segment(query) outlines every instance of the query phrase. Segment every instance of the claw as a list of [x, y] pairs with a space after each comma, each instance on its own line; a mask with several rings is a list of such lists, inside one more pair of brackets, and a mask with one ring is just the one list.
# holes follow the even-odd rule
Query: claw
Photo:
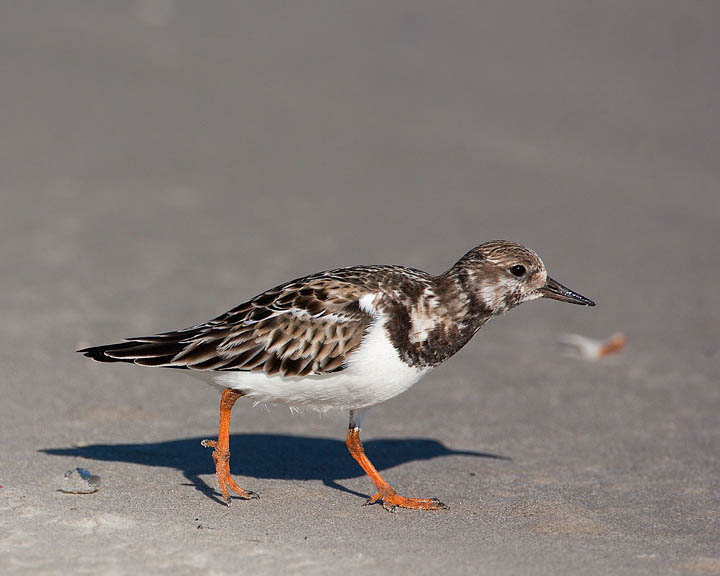
[[[243, 493], [239, 493], [234, 486], [229, 486], [232, 491], [235, 492], [237, 498], [245, 500], [260, 499], [260, 494], [250, 491], [243, 491]], [[227, 498], [224, 500], [227, 506], [230, 506], [232, 502], [231, 496], [228, 494]]]
[[368, 506], [373, 505], [377, 503], [382, 500], [380, 492], [375, 494], [375, 495], [367, 499], [363, 506]]

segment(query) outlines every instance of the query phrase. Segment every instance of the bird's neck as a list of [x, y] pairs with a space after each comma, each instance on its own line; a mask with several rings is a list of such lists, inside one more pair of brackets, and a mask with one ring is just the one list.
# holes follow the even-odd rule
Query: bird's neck
[[504, 312], [503, 307], [494, 296], [495, 291], [492, 280], [477, 272], [460, 261], [449, 270], [443, 274], [434, 278], [434, 284], [443, 301], [448, 302], [454, 301], [460, 304], [464, 315], [463, 321], [478, 324], [477, 329], [493, 316]]
[[403, 303], [388, 303], [388, 309], [395, 321], [388, 324], [389, 333], [393, 343], [403, 359], [409, 364], [419, 367], [431, 367], [436, 366], [458, 352], [493, 315], [465, 286], [462, 274], [451, 271], [439, 276], [431, 278], [427, 288], [416, 299]]
[[508, 283], [508, 279], [497, 266], [484, 266], [476, 262], [468, 263], [465, 259], [461, 259], [450, 270], [438, 277], [438, 281], [456, 285], [469, 301], [468, 312], [471, 316], [481, 318], [484, 322], [494, 316], [503, 314], [523, 301], [518, 292]]

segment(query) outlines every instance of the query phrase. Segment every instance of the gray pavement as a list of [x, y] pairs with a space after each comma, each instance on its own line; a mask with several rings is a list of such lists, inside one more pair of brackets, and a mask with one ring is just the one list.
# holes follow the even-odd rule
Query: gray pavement
[[[133, 2], [0, 2], [0, 335], [0, 573], [5, 574], [585, 574], [720, 574], [720, 396], [719, 369], [720, 195], [720, 9], [716, 2], [263, 2], [249, 3], [148, 0]], [[528, 304], [485, 327], [463, 351], [403, 395], [372, 411], [364, 433], [368, 453], [391, 483], [408, 496], [438, 496], [451, 507], [443, 513], [387, 512], [362, 504], [373, 488], [344, 450], [345, 414], [292, 414], [239, 403], [233, 413], [232, 468], [240, 483], [263, 497], [227, 508], [217, 502], [211, 458], [199, 441], [216, 433], [218, 394], [177, 372], [95, 364], [72, 352], [80, 346], [185, 326], [218, 314], [271, 285], [317, 270], [359, 263], [401, 263], [440, 273], [469, 247], [499, 236], [535, 247], [557, 279], [599, 303], [593, 310], [542, 301]], [[629, 335], [625, 351], [594, 364], [565, 356], [556, 341], [565, 332], [604, 337], [618, 330]], [[64, 471], [79, 465], [102, 477], [101, 489], [92, 495], [58, 493]]]

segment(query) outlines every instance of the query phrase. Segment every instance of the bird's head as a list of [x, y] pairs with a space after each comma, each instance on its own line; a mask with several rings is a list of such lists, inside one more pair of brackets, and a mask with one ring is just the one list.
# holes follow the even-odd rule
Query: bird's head
[[469, 252], [455, 265], [466, 288], [472, 291], [477, 301], [485, 308], [496, 314], [505, 312], [523, 302], [540, 298], [548, 298], [581, 305], [594, 306], [594, 302], [571, 290], [548, 276], [544, 263], [536, 253], [519, 244], [507, 241], [492, 241], [480, 245]]

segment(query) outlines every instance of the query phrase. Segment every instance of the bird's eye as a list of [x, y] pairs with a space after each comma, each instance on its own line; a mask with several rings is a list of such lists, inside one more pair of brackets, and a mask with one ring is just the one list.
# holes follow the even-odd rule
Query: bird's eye
[[526, 273], [526, 269], [525, 266], [519, 264], [517, 265], [513, 265], [510, 269], [511, 274], [512, 274], [517, 277], [521, 277]]

